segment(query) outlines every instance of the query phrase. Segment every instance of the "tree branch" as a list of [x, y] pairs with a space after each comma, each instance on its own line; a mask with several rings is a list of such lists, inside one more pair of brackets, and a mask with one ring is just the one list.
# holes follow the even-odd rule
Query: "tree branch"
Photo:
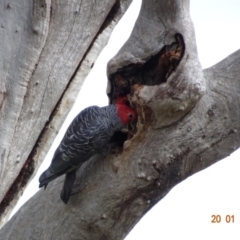
[[31, 177], [35, 174], [57, 134], [59, 129], [72, 106], [81, 87], [96, 58], [106, 44], [112, 30], [129, 5], [130, 0], [116, 1], [103, 1], [96, 3], [85, 1], [62, 1], [56, 2], [44, 1], [13, 3], [10, 8], [6, 7], [0, 10], [1, 30], [5, 34], [0, 34], [1, 42], [1, 58], [4, 64], [0, 65], [0, 70], [3, 77], [0, 87], [0, 139], [1, 143], [0, 150], [1, 162], [0, 171], [1, 189], [0, 198], [1, 202], [0, 206], [1, 224], [5, 221]]

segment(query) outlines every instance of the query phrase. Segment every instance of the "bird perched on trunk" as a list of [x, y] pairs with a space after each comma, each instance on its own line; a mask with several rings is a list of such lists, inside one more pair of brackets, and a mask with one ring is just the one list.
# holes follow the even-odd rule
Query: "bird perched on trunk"
[[68, 128], [60, 144], [54, 154], [50, 167], [44, 172], [42, 174], [39, 179], [40, 184], [39, 185], [40, 188], [44, 186], [46, 188], [49, 182], [66, 173], [64, 184], [61, 193], [61, 198], [64, 203], [68, 202], [75, 179], [77, 169], [86, 161], [96, 154], [106, 153], [109, 149], [110, 144], [108, 144], [111, 138], [116, 131], [120, 131], [129, 124], [133, 123], [137, 121], [137, 114], [135, 110], [129, 106], [127, 97], [121, 97], [115, 103], [105, 107], [92, 106], [85, 109], [77, 115]]

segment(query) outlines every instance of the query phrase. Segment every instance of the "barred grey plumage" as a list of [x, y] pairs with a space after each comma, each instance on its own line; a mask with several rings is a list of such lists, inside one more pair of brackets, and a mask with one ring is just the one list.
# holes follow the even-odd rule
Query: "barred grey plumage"
[[92, 106], [85, 109], [77, 115], [68, 128], [60, 144], [54, 154], [50, 167], [40, 176], [39, 181], [40, 182], [39, 187], [47, 186], [49, 182], [53, 180], [61, 175], [66, 174], [64, 185], [61, 194], [61, 198], [65, 204], [68, 202], [75, 179], [77, 169], [86, 161], [96, 154], [106, 152], [109, 147], [108, 143], [115, 132], [121, 130], [129, 123], [137, 120], [137, 112], [126, 104], [126, 97], [125, 97], [118, 100], [116, 104], [103, 107]]

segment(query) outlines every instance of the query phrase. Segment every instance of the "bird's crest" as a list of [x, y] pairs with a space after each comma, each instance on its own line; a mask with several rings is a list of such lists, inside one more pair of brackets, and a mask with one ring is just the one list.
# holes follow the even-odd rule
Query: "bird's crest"
[[116, 104], [121, 104], [125, 105], [130, 106], [129, 100], [128, 100], [127, 96], [121, 96], [123, 97], [119, 97], [116, 101]]
[[129, 125], [127, 124], [133, 123], [137, 121], [137, 113], [134, 109], [130, 107], [130, 103], [127, 97], [128, 96], [122, 96], [124, 97], [119, 97], [116, 102], [118, 115], [122, 121], [124, 125]]

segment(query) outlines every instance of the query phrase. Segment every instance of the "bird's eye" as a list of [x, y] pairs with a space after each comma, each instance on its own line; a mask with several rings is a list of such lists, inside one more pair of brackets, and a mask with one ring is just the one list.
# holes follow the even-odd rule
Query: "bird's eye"
[[133, 114], [129, 114], [129, 118], [132, 119], [133, 118]]

